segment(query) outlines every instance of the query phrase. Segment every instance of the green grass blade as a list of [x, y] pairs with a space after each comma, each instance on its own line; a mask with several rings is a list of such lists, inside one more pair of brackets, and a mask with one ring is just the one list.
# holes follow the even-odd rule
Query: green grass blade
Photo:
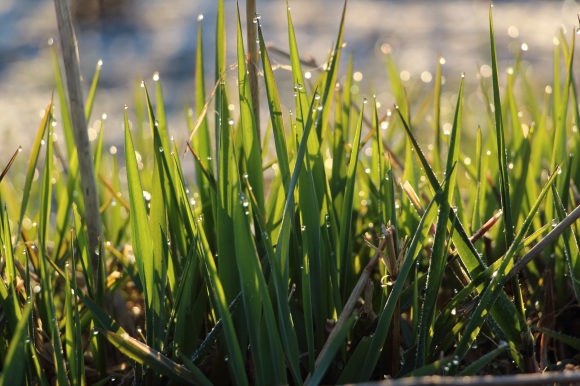
[[[264, 185], [260, 147], [260, 141], [254, 115], [253, 105], [247, 68], [242, 33], [241, 23], [238, 8], [238, 30], [238, 70], [239, 88], [240, 110], [240, 124], [243, 146], [243, 152], [247, 176], [258, 203], [262, 212], [265, 210]], [[250, 44], [255, 44], [251, 41]]]
[[[437, 205], [435, 205], [435, 200], [432, 200], [425, 210], [407, 251], [397, 279], [395, 281], [385, 305], [379, 317], [374, 335], [365, 359], [364, 364], [360, 371], [357, 381], [361, 382], [369, 379], [376, 365], [379, 358], [386, 339], [396, 305], [403, 289], [406, 280], [411, 270], [415, 264], [416, 259], [423, 244], [427, 240], [431, 225], [437, 214]], [[441, 190], [436, 196], [442, 194]]]
[[[99, 77], [103, 62], [102, 60], [98, 60], [92, 82], [90, 87], [89, 92], [85, 106], [85, 116], [88, 123], [91, 117], [93, 107], [96, 94]], [[96, 167], [95, 170], [99, 170]]]
[[454, 122], [450, 138], [449, 149], [445, 173], [447, 177], [447, 182], [444, 187], [443, 194], [443, 200], [439, 204], [440, 212], [438, 217], [432, 253], [429, 263], [429, 267], [425, 298], [421, 313], [417, 349], [416, 368], [423, 366], [430, 349], [430, 342], [429, 335], [435, 315], [435, 310], [438, 296], [447, 262], [448, 246], [446, 245], [447, 239], [447, 227], [455, 185], [456, 175], [456, 170], [455, 166], [458, 161], [462, 114], [463, 78], [457, 100]]
[[258, 34], [263, 67], [267, 98], [270, 114], [279, 169], [285, 191], [292, 192], [288, 189], [290, 178], [290, 167], [286, 139], [278, 90], [275, 80], [271, 64], [262, 33], [261, 27], [258, 23]]
[[502, 259], [499, 267], [494, 274], [490, 283], [481, 295], [481, 299], [467, 324], [462, 336], [457, 345], [454, 356], [461, 360], [465, 355], [479, 332], [487, 314], [493, 306], [502, 290], [506, 282], [505, 277], [513, 263], [514, 256], [526, 234], [535, 214], [554, 181], [557, 174], [555, 172], [544, 186], [526, 219], [506, 254]]
[[351, 234], [352, 214], [354, 202], [355, 184], [357, 166], [360, 147], [361, 134], [363, 122], [364, 107], [367, 102], [365, 98], [363, 103], [355, 131], [355, 135], [351, 147], [351, 151], [347, 176], [342, 212], [341, 211], [339, 249], [340, 263], [339, 268], [341, 283], [341, 291], [343, 298], [347, 298], [347, 295], [350, 290], [350, 275], [354, 274], [353, 261], [351, 257]]
[[22, 317], [18, 323], [14, 332], [10, 340], [10, 343], [6, 355], [3, 359], [3, 366], [2, 373], [0, 373], [0, 384], [5, 385], [19, 385], [24, 384], [26, 364], [26, 353], [25, 340], [27, 336], [27, 329], [29, 320], [29, 316], [32, 310], [34, 303], [34, 299], [27, 301], [27, 302], [22, 312]]
[[[139, 277], [143, 286], [146, 309], [147, 323], [147, 330], [151, 327], [153, 333], [153, 327], [152, 312], [147, 311], [149, 309], [154, 310], [157, 305], [153, 304], [154, 298], [156, 281], [156, 273], [153, 268], [155, 264], [154, 260], [153, 245], [148, 221], [143, 189], [140, 176], [132, 138], [129, 128], [129, 124], [127, 114], [125, 114], [125, 141], [127, 182], [129, 191], [129, 198], [131, 211], [130, 216], [130, 226], [137, 268], [139, 273]], [[153, 336], [148, 333], [148, 343], [152, 343]]]

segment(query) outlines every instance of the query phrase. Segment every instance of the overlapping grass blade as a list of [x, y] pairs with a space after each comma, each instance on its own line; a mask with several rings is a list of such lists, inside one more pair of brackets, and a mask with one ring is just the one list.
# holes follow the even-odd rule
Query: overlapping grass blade
[[447, 227], [455, 185], [456, 175], [456, 164], [458, 159], [461, 127], [463, 95], [463, 78], [457, 100], [454, 122], [451, 134], [447, 162], [445, 170], [445, 174], [447, 178], [443, 193], [443, 199], [440, 204], [436, 230], [429, 266], [425, 298], [421, 312], [417, 348], [417, 354], [415, 366], [419, 367], [425, 364], [426, 357], [430, 347], [430, 342], [429, 335], [432, 329], [438, 295], [447, 262]]
[[503, 291], [506, 274], [513, 263], [514, 256], [525, 236], [533, 219], [539, 207], [555, 180], [556, 172], [555, 171], [544, 186], [526, 219], [506, 254], [502, 257], [500, 267], [493, 273], [491, 281], [481, 295], [481, 299], [468, 322], [461, 338], [458, 343], [454, 354], [457, 358], [462, 359], [478, 334], [484, 321], [486, 316], [494, 305], [499, 296]]

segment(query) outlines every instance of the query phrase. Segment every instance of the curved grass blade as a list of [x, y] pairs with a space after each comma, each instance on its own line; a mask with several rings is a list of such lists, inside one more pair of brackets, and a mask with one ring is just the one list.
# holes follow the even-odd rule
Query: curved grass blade
[[175, 381], [190, 384], [207, 384], [207, 378], [199, 378], [199, 373], [195, 374], [184, 367], [174, 362], [159, 352], [139, 341], [126, 335], [120, 335], [116, 333], [102, 329], [97, 329], [98, 333], [104, 335], [110, 343], [118, 349], [122, 353], [142, 365], [151, 368], [155, 373], [163, 375]]

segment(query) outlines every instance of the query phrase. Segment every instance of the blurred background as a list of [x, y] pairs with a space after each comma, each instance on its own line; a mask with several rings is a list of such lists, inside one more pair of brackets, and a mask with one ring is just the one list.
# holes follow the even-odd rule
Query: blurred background
[[[215, 32], [216, 0], [73, 0], [71, 4], [75, 19], [84, 85], [87, 93], [98, 60], [103, 62], [99, 88], [89, 128], [106, 113], [105, 137], [108, 144], [122, 143], [122, 114], [124, 105], [135, 106], [135, 84], [143, 80], [150, 83], [154, 72], [159, 72], [168, 109], [170, 128], [177, 138], [187, 137], [185, 106], [194, 106], [194, 85], [193, 80], [198, 18], [203, 13], [204, 48], [206, 52], [207, 91], [212, 89], [214, 72], [212, 38]], [[445, 59], [443, 74], [447, 80], [458, 80], [464, 71], [468, 82], [476, 83], [476, 73], [489, 74], [488, 1], [425, 0], [421, 1], [351, 0], [348, 5], [345, 34], [346, 54], [353, 53], [360, 89], [375, 93], [382, 105], [391, 105], [384, 56], [391, 52], [405, 81], [432, 82], [439, 52]], [[4, 165], [19, 144], [26, 148], [32, 141], [41, 119], [40, 114], [48, 103], [55, 87], [52, 62], [48, 41], [51, 37], [59, 45], [53, 2], [48, 0], [0, 0], [0, 165]], [[552, 72], [553, 48], [561, 29], [565, 29], [569, 40], [571, 31], [578, 27], [580, 7], [575, 0], [560, 1], [497, 1], [494, 5], [494, 20], [500, 65], [503, 69], [513, 61], [514, 53], [522, 49], [529, 72], [543, 89]], [[342, 10], [342, 0], [289, 0], [301, 55], [316, 64], [324, 62], [336, 36]], [[274, 49], [287, 51], [285, 0], [256, 0], [267, 44]], [[235, 0], [226, 0], [226, 22], [228, 30], [228, 62], [235, 63]], [[272, 57], [277, 64], [288, 64], [287, 57], [272, 50]], [[287, 70], [279, 67], [275, 76], [286, 77]], [[293, 89], [289, 87], [285, 100], [292, 101]], [[227, 76], [236, 79], [234, 70]]]

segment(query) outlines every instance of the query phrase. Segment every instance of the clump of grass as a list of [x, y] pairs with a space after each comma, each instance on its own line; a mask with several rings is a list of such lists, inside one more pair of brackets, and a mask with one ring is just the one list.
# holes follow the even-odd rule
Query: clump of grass
[[[92, 151], [93, 172], [98, 176], [102, 237], [94, 248], [81, 188], [81, 170], [55, 52], [55, 76], [67, 152], [52, 138], [55, 102], [49, 102], [25, 167], [15, 155], [0, 176], [0, 231], [3, 281], [0, 285], [2, 384], [131, 384], [297, 384], [342, 383], [430, 375], [502, 374], [556, 369], [580, 351], [579, 337], [565, 329], [561, 319], [575, 308], [579, 299], [578, 192], [580, 169], [573, 155], [580, 150], [578, 102], [573, 68], [574, 42], [561, 37], [554, 56], [565, 65], [554, 67], [553, 93], [540, 106], [518, 57], [503, 89], [496, 55], [491, 10], [490, 14], [491, 85], [482, 78], [480, 88], [490, 106], [476, 134], [464, 126], [464, 79], [460, 80], [449, 137], [440, 132], [442, 73], [439, 60], [433, 96], [435, 147], [425, 146], [416, 136], [417, 119], [410, 114], [422, 100], [408, 99], [392, 57], [386, 61], [396, 105], [390, 110], [352, 93], [352, 55], [343, 84], [338, 81], [346, 13], [345, 5], [336, 39], [323, 70], [314, 73], [313, 82], [306, 84], [289, 7], [287, 13], [292, 85], [277, 85], [259, 18], [255, 17], [269, 120], [264, 139], [259, 135], [254, 82], [248, 74], [249, 67], [239, 11], [227, 16], [237, 20], [237, 64], [229, 67], [225, 61], [225, 10], [219, 0], [216, 32], [215, 87], [206, 94], [206, 57], [200, 19], [197, 41], [195, 114], [188, 116], [190, 142], [177, 144], [169, 135], [160, 80], [150, 89], [142, 83], [135, 112], [140, 122], [149, 119], [149, 127], [132, 126], [126, 108], [124, 156], [106, 153], [102, 129]], [[525, 102], [536, 121], [523, 133], [519, 110]], [[293, 93], [295, 103], [291, 114], [282, 109], [280, 93]], [[97, 67], [85, 114], [89, 120], [101, 66]], [[227, 85], [227, 71], [237, 71], [238, 83]], [[24, 168], [24, 187], [11, 176]], [[195, 174], [183, 172], [186, 163], [194, 164]], [[217, 112], [215, 121], [208, 120], [207, 110]], [[475, 137], [475, 148], [461, 146]]]

